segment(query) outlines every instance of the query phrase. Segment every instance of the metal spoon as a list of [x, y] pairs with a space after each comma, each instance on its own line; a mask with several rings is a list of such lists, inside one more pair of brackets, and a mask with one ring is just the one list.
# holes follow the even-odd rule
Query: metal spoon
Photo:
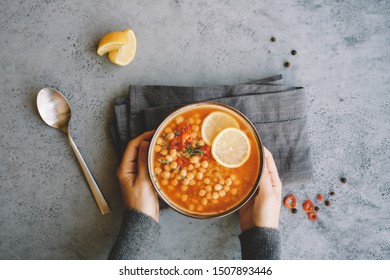
[[69, 133], [68, 127], [71, 116], [71, 109], [69, 104], [65, 97], [57, 90], [50, 88], [42, 88], [37, 95], [37, 105], [39, 113], [44, 122], [50, 126], [58, 129], [65, 133], [79, 163], [93, 195], [102, 215], [110, 212], [110, 209], [108, 205], [96, 183], [87, 166]]

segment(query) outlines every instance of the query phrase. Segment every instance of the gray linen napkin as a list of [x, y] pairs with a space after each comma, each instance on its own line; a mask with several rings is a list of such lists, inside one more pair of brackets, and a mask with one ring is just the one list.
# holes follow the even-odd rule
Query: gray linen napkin
[[116, 121], [109, 126], [117, 152], [120, 157], [128, 141], [145, 131], [155, 129], [169, 113], [181, 106], [191, 103], [209, 100], [230, 105], [245, 114], [252, 122], [259, 133], [263, 143], [273, 154], [283, 184], [298, 184], [310, 182], [313, 178], [313, 171], [307, 121], [307, 111], [306, 96], [303, 87], [290, 87], [283, 85], [282, 75], [278, 75], [263, 79], [252, 81], [244, 84], [196, 87], [162, 86], [150, 86], [130, 85], [129, 90], [129, 98], [120, 98], [116, 100], [115, 111]]

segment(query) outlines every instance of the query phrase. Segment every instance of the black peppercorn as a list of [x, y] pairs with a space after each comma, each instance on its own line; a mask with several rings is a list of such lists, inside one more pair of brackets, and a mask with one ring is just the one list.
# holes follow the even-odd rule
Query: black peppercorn
[[285, 62], [284, 65], [286, 68], [290, 67], [291, 63], [290, 65], [290, 62]]
[[296, 55], [297, 53], [297, 51], [296, 50], [292, 50], [291, 53], [292, 55]]
[[330, 194], [331, 196], [335, 196], [335, 192], [333, 191], [331, 191]]
[[275, 37], [271, 37], [271, 41], [274, 42], [276, 41], [276, 38]]
[[340, 179], [342, 183], [346, 183], [347, 181], [348, 180], [344, 177], [341, 177]]
[[292, 211], [293, 214], [295, 214], [299, 211], [295, 208], [293, 208]]
[[326, 200], [325, 203], [326, 206], [330, 206], [331, 204], [332, 203], [328, 200]]
[[318, 206], [315, 206], [314, 209], [317, 213], [320, 209]]

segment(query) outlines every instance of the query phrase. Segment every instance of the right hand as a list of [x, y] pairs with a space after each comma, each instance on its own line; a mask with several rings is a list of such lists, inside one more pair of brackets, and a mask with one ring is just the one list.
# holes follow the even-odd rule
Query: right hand
[[282, 185], [272, 154], [264, 146], [264, 153], [265, 161], [264, 168], [258, 192], [249, 202], [240, 209], [240, 226], [242, 231], [255, 227], [268, 227], [277, 229], [279, 224], [279, 219], [281, 204], [281, 193]]

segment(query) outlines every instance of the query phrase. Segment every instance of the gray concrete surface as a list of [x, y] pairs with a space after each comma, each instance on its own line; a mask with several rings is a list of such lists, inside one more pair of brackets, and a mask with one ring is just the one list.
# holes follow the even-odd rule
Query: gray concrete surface
[[[105, 1], [7, 1], [0, 2], [0, 259], [105, 259], [120, 227], [122, 204], [115, 175], [117, 161], [108, 131], [108, 124], [113, 115], [113, 98], [126, 94], [128, 84], [203, 85], [235, 83], [282, 73], [290, 85], [301, 85], [307, 89], [311, 138], [316, 181], [308, 185], [284, 186], [283, 194], [295, 193], [300, 201], [333, 190], [337, 193], [330, 208], [321, 205], [318, 222], [310, 222], [301, 210], [295, 216], [283, 207], [281, 211], [281, 225], [284, 259], [390, 259], [389, 205], [390, 183], [389, 163], [390, 153], [390, 77], [390, 1], [338, 1], [334, 0], [296, 1], [139, 1], [127, 0]], [[164, 259], [240, 259], [238, 217], [234, 215], [218, 220], [200, 221], [184, 217], [170, 210], [164, 210], [161, 215], [162, 233], [159, 246], [152, 258]], [[78, 146], [113, 210], [108, 216], [100, 215], [64, 135], [46, 126], [37, 115], [35, 100], [38, 90], [47, 86], [58, 88], [69, 99], [73, 110], [71, 131]], [[134, 29], [138, 39], [138, 50], [134, 63], [124, 68], [110, 64], [107, 58], [96, 56], [96, 48], [101, 36], [110, 31], [128, 28]], [[340, 175], [348, 178], [347, 184], [340, 184]], [[286, 60], [293, 65], [287, 69], [282, 66]], [[289, 54], [293, 48], [299, 53], [295, 56]], [[269, 42], [271, 35], [278, 40], [274, 43]]]

